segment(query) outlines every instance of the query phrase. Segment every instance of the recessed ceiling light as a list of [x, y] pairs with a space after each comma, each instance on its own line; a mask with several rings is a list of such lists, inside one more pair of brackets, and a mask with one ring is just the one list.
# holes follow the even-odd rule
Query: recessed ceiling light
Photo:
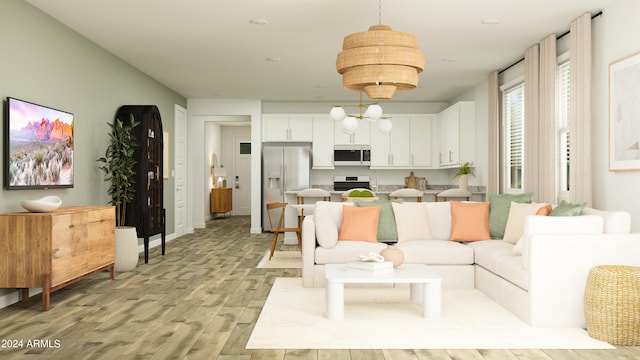
[[264, 25], [268, 24], [268, 21], [265, 19], [251, 19], [250, 22], [251, 24], [258, 25]]
[[278, 57], [269, 57], [265, 59], [267, 62], [279, 62], [282, 60]]
[[484, 25], [496, 25], [500, 23], [501, 22], [497, 19], [493, 18], [487, 18], [489, 19], [484, 19], [480, 22]]
[[456, 62], [457, 60], [457, 58], [449, 57], [447, 58], [443, 58], [442, 61], [445, 62]]

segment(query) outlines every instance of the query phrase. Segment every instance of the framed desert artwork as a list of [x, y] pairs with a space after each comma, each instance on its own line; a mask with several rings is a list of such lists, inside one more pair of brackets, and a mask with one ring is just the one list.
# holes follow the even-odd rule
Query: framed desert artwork
[[609, 64], [609, 171], [640, 170], [640, 52]]

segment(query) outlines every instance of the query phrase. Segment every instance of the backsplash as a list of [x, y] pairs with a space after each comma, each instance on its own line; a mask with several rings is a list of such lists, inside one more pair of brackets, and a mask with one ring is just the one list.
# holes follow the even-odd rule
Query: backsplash
[[[374, 192], [387, 193], [391, 192], [395, 190], [404, 188], [404, 185], [380, 185], [376, 188], [372, 189]], [[443, 185], [427, 185], [426, 190], [439, 190], [443, 191], [449, 189], [458, 188], [458, 185], [448, 184]], [[468, 188], [472, 193], [477, 194], [486, 194], [486, 187], [484, 186], [469, 185]], [[312, 184], [311, 188], [318, 188], [329, 191], [333, 191], [333, 184]]]

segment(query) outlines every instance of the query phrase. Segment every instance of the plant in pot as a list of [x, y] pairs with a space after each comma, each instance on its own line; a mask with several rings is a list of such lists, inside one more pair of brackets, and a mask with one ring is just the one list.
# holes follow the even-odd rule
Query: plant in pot
[[460, 166], [454, 177], [459, 179], [459, 188], [461, 189], [465, 189], [465, 191], [468, 187], [468, 177], [469, 175], [474, 176], [476, 176], [475, 175], [472, 168], [474, 163], [470, 162], [465, 162], [460, 165]]
[[138, 260], [138, 241], [135, 226], [125, 226], [127, 204], [133, 201], [135, 197], [135, 170], [134, 166], [137, 162], [134, 157], [134, 151], [138, 144], [132, 130], [140, 124], [131, 114], [128, 124], [117, 118], [114, 123], [107, 123], [111, 130], [109, 137], [109, 143], [104, 156], [96, 160], [104, 165], [98, 167], [104, 172], [104, 180], [110, 183], [108, 193], [111, 197], [110, 204], [115, 205], [116, 215], [116, 271], [129, 271], [134, 269]]

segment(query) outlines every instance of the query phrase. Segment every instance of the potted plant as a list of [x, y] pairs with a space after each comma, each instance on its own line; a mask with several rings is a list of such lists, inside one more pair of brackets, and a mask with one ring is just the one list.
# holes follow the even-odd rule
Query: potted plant
[[458, 178], [459, 180], [459, 188], [462, 189], [467, 189], [468, 187], [468, 176], [470, 175], [475, 176], [472, 169], [474, 163], [470, 162], [463, 162], [454, 176], [454, 178]]
[[137, 264], [138, 258], [138, 241], [135, 226], [125, 226], [127, 204], [134, 200], [135, 190], [135, 171], [134, 166], [137, 162], [134, 156], [134, 151], [138, 144], [132, 130], [141, 123], [135, 121], [131, 114], [128, 124], [117, 118], [114, 123], [107, 123], [111, 129], [109, 137], [109, 143], [104, 156], [96, 160], [104, 165], [99, 167], [104, 173], [104, 180], [110, 183], [108, 193], [111, 197], [110, 204], [115, 205], [116, 215], [116, 271], [126, 271], [133, 270]]

